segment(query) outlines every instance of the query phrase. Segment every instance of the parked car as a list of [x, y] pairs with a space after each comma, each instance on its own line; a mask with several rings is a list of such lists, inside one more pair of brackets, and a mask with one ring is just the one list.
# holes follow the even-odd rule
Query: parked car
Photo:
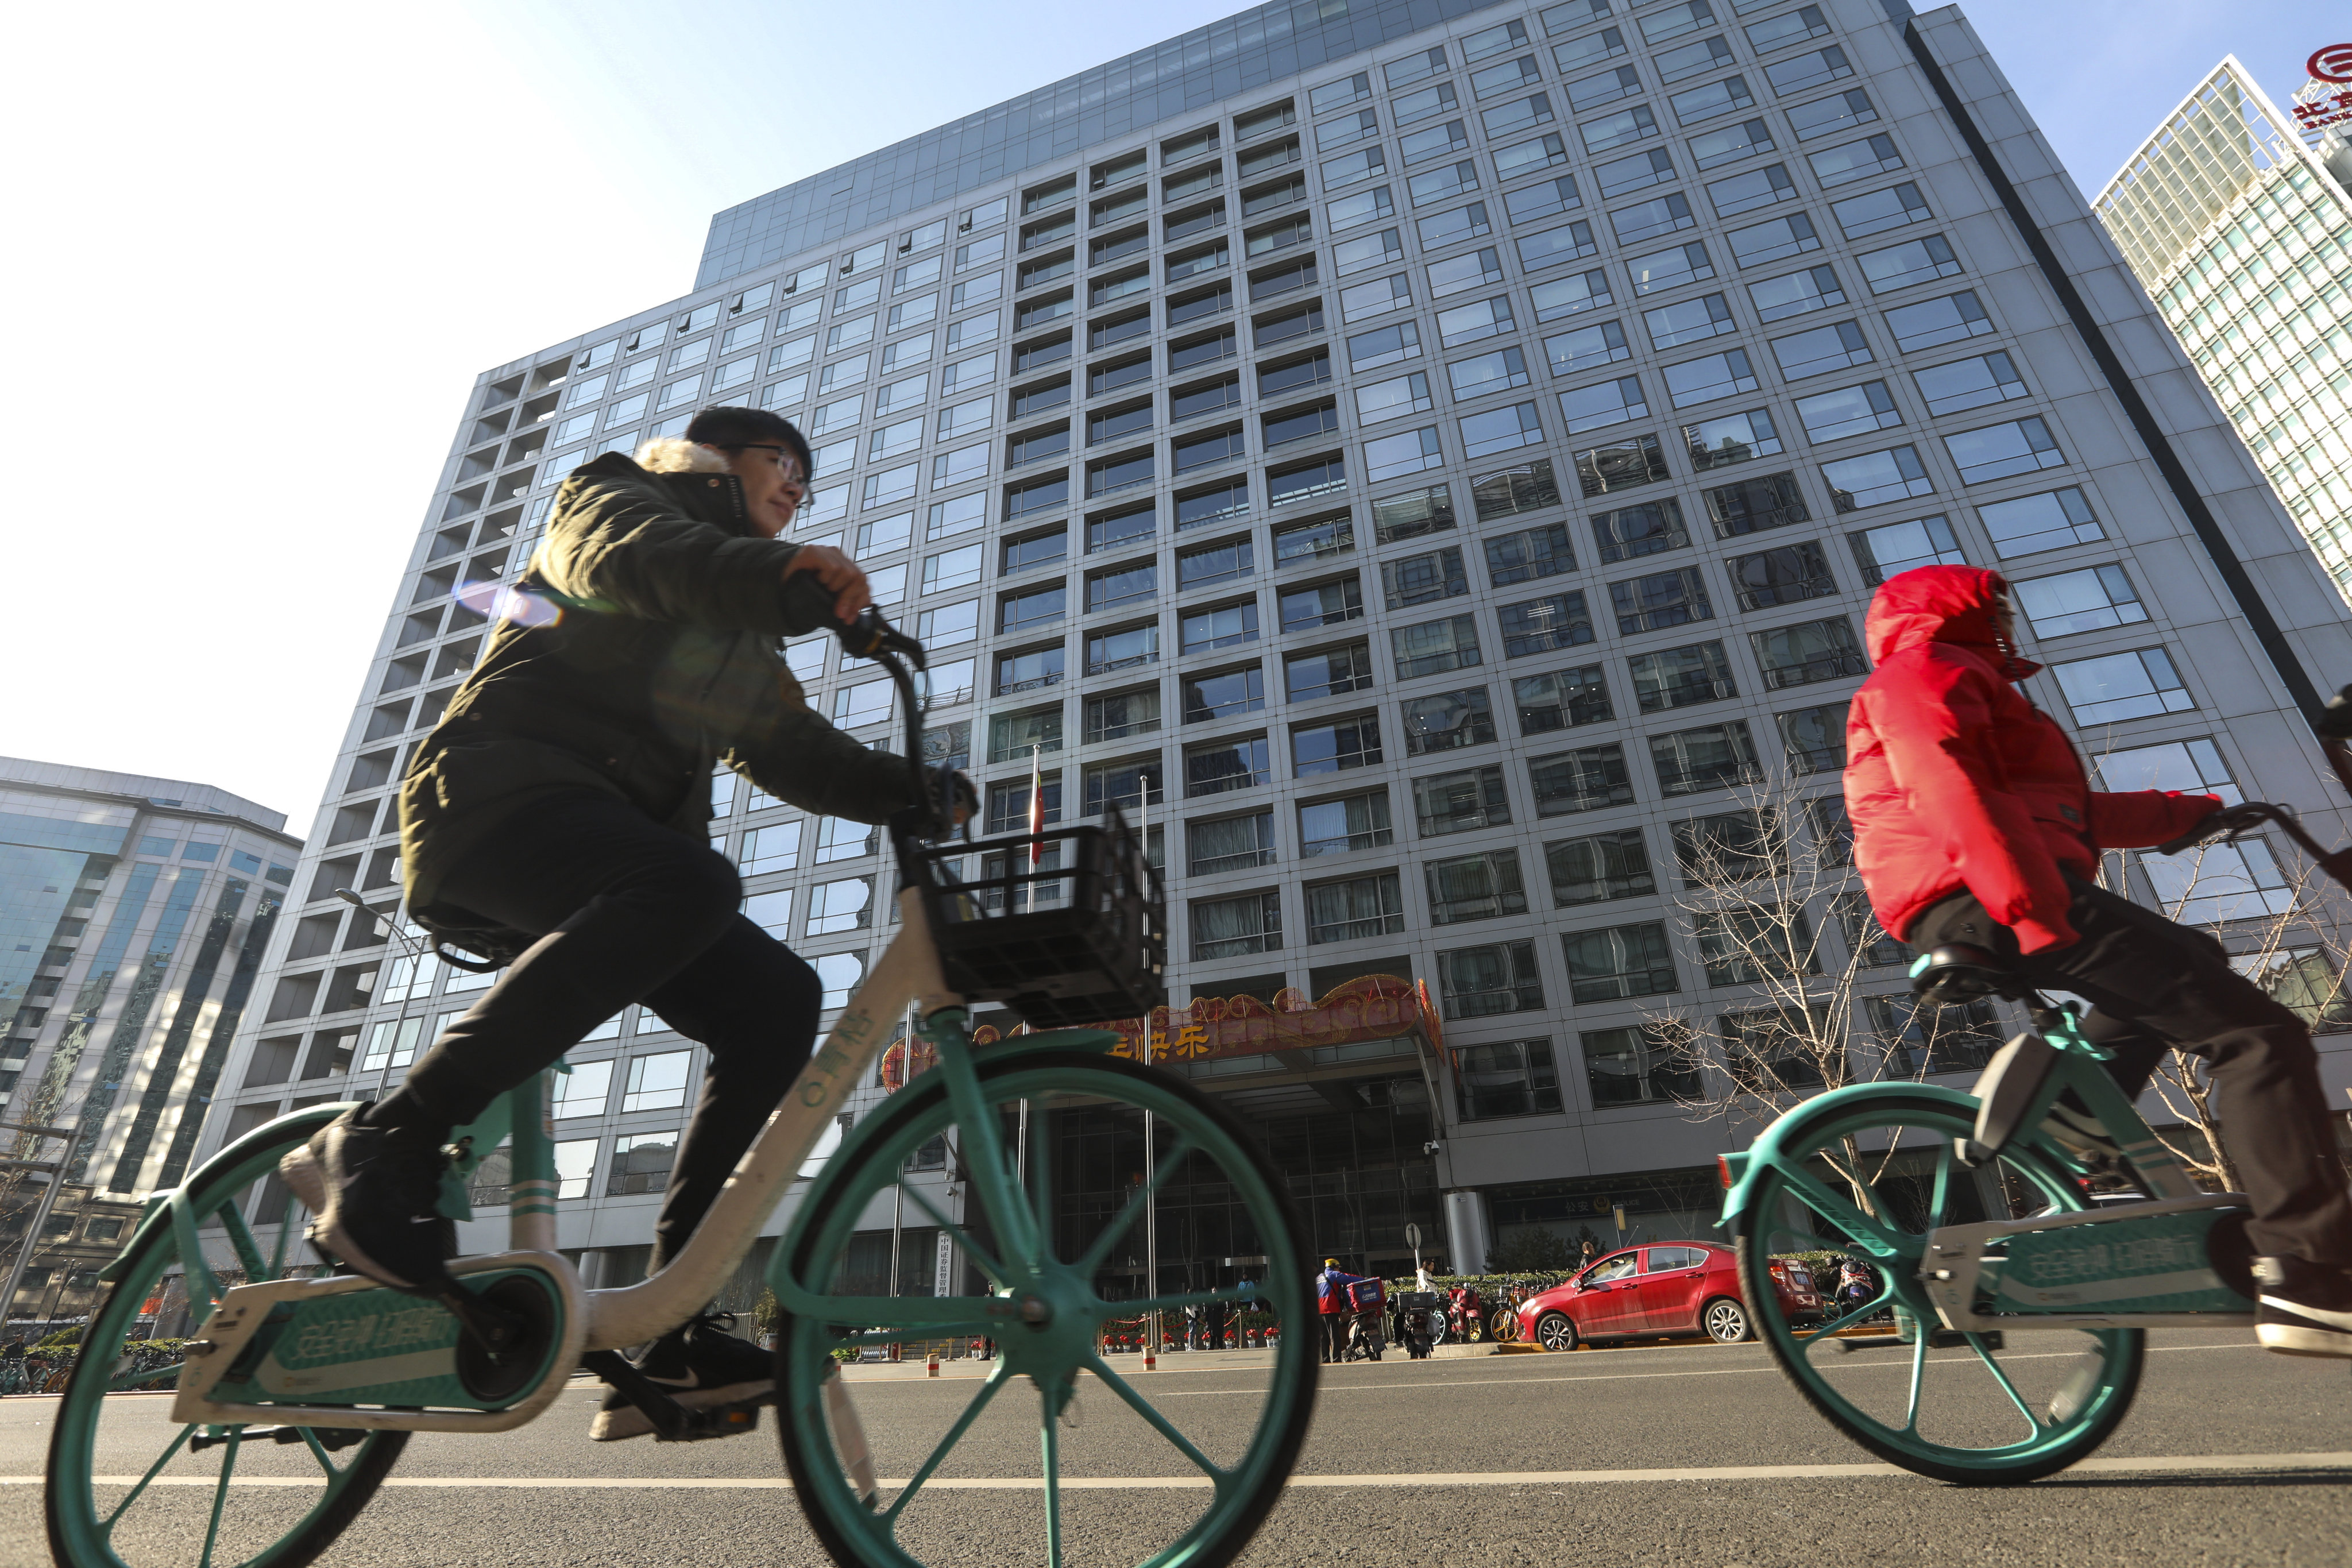
[[[1580, 1342], [1704, 1333], [1722, 1343], [1737, 1342], [1752, 1337], [1751, 1322], [1732, 1248], [1711, 1242], [1680, 1241], [1627, 1248], [1601, 1258], [1570, 1280], [1531, 1297], [1518, 1308], [1522, 1338], [1548, 1351], [1574, 1350]], [[1819, 1322], [1824, 1308], [1806, 1265], [1793, 1259], [1774, 1259], [1769, 1266], [1781, 1312], [1793, 1322]]]

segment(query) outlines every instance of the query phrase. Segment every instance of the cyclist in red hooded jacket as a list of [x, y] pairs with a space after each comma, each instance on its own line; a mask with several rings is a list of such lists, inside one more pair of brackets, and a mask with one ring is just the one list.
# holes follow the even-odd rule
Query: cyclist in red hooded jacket
[[[2200, 1055], [2211, 1071], [2227, 1140], [2252, 1201], [2261, 1342], [2281, 1352], [2352, 1358], [2352, 1213], [2307, 1028], [2298, 1017], [2234, 971], [2221, 942], [2095, 885], [2101, 849], [2151, 847], [2203, 825], [2230, 826], [2232, 814], [2219, 796], [2159, 791], [2095, 792], [2065, 732], [2015, 686], [2042, 668], [2017, 656], [2006, 581], [1989, 570], [1939, 564], [1903, 573], [1882, 585], [1867, 616], [1866, 637], [1875, 669], [1849, 707], [1844, 787], [1857, 866], [1884, 929], [1922, 951], [1955, 942], [1988, 949], [2038, 986], [2070, 992], [2093, 1003], [2084, 1032], [2113, 1054], [2109, 1070], [2136, 1096], [2170, 1047]], [[2060, 1105], [2044, 1130], [2094, 1157], [2116, 1152], [2105, 1131], [2078, 1107]]]

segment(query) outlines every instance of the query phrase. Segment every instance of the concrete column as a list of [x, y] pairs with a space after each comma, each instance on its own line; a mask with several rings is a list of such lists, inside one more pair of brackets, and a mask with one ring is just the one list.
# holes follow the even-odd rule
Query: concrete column
[[1444, 1195], [1444, 1206], [1454, 1269], [1460, 1274], [1477, 1274], [1485, 1271], [1488, 1245], [1485, 1214], [1480, 1194], [1475, 1188], [1448, 1191]]

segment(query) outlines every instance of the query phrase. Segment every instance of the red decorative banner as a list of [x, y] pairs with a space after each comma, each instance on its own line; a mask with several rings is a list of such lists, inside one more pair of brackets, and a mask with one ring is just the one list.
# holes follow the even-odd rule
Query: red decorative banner
[[[1352, 978], [1311, 1005], [1303, 992], [1289, 987], [1277, 992], [1272, 1006], [1252, 996], [1199, 997], [1181, 1008], [1157, 1007], [1150, 1016], [1103, 1025], [1122, 1037], [1113, 1054], [1140, 1061], [1194, 1061], [1391, 1039], [1419, 1034], [1442, 1053], [1442, 1032], [1437, 1011], [1423, 983], [1386, 975]], [[903, 1037], [888, 1046], [882, 1058], [881, 1083], [893, 1091], [936, 1062], [935, 1047], [918, 1038], [911, 1048]], [[972, 1043], [983, 1046], [1002, 1037], [992, 1026], [975, 1030]], [[1025, 1024], [1013, 1034], [1029, 1033]]]

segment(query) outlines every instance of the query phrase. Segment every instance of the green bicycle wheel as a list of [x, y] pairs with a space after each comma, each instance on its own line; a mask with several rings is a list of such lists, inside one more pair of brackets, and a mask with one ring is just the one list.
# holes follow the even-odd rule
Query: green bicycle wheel
[[[1954, 1158], [1953, 1139], [1973, 1131], [1973, 1120], [1954, 1104], [1889, 1085], [1843, 1093], [1783, 1135], [1784, 1162], [1762, 1172], [1738, 1246], [1744, 1292], [1759, 1334], [1812, 1407], [1866, 1449], [1916, 1474], [1969, 1485], [2022, 1483], [2062, 1469], [2094, 1452], [2123, 1420], [2136, 1394], [2146, 1351], [2142, 1330], [2039, 1331], [2010, 1336], [1944, 1333], [1918, 1276], [1929, 1230], [1943, 1226], [2021, 1218], [2041, 1210], [2079, 1210], [2086, 1205], [2063, 1161], [2021, 1139], [1991, 1163], [1970, 1171]], [[1790, 1322], [1770, 1271], [1775, 1256], [1871, 1243], [1881, 1290], [1868, 1301], [1812, 1326]], [[1891, 1310], [1897, 1334], [1848, 1337], [1845, 1332]]]
[[[112, 1372], [139, 1312], [181, 1260], [173, 1229], [163, 1224], [146, 1229], [85, 1333], [77, 1367], [56, 1415], [45, 1491], [47, 1528], [54, 1561], [65, 1568], [294, 1568], [317, 1559], [373, 1496], [406, 1443], [408, 1433], [276, 1428], [269, 1438], [247, 1442], [247, 1428], [181, 1426], [168, 1420], [176, 1365], [117, 1378]], [[348, 1107], [315, 1107], [258, 1128], [209, 1162], [189, 1182], [201, 1236], [226, 1233], [238, 1254], [247, 1283], [283, 1277], [300, 1257], [308, 1213], [275, 1177], [277, 1161]]]
[[[906, 1568], [945, 1562], [1220, 1568], [1241, 1550], [1276, 1501], [1307, 1433], [1319, 1368], [1305, 1238], [1279, 1178], [1235, 1121], [1181, 1079], [1121, 1059], [1055, 1052], [982, 1064], [978, 1076], [996, 1124], [980, 1134], [958, 1125], [940, 1071], [923, 1075], [870, 1117], [825, 1168], [783, 1247], [783, 1269], [828, 1310], [787, 1321], [778, 1344], [782, 1454], [812, 1527], [837, 1562], [864, 1568]], [[1171, 1390], [1104, 1342], [1106, 1323], [1196, 1304], [1279, 1329], [1272, 1354], [1181, 1358], [1186, 1376]], [[896, 1213], [949, 1244], [950, 1288], [972, 1310], [895, 1321], [885, 1262], [860, 1257], [855, 1238]], [[841, 1375], [836, 1355], [895, 1342], [915, 1360], [924, 1335], [995, 1342], [984, 1378], [935, 1383]], [[1010, 1212], [994, 1212], [980, 1164], [993, 1143]], [[1157, 1219], [1161, 1279], [1145, 1280], [1147, 1205]], [[922, 1247], [926, 1297], [939, 1246]], [[1152, 1118], [1150, 1162], [1145, 1161], [1145, 1115]], [[950, 1179], [912, 1177], [928, 1166]]]

